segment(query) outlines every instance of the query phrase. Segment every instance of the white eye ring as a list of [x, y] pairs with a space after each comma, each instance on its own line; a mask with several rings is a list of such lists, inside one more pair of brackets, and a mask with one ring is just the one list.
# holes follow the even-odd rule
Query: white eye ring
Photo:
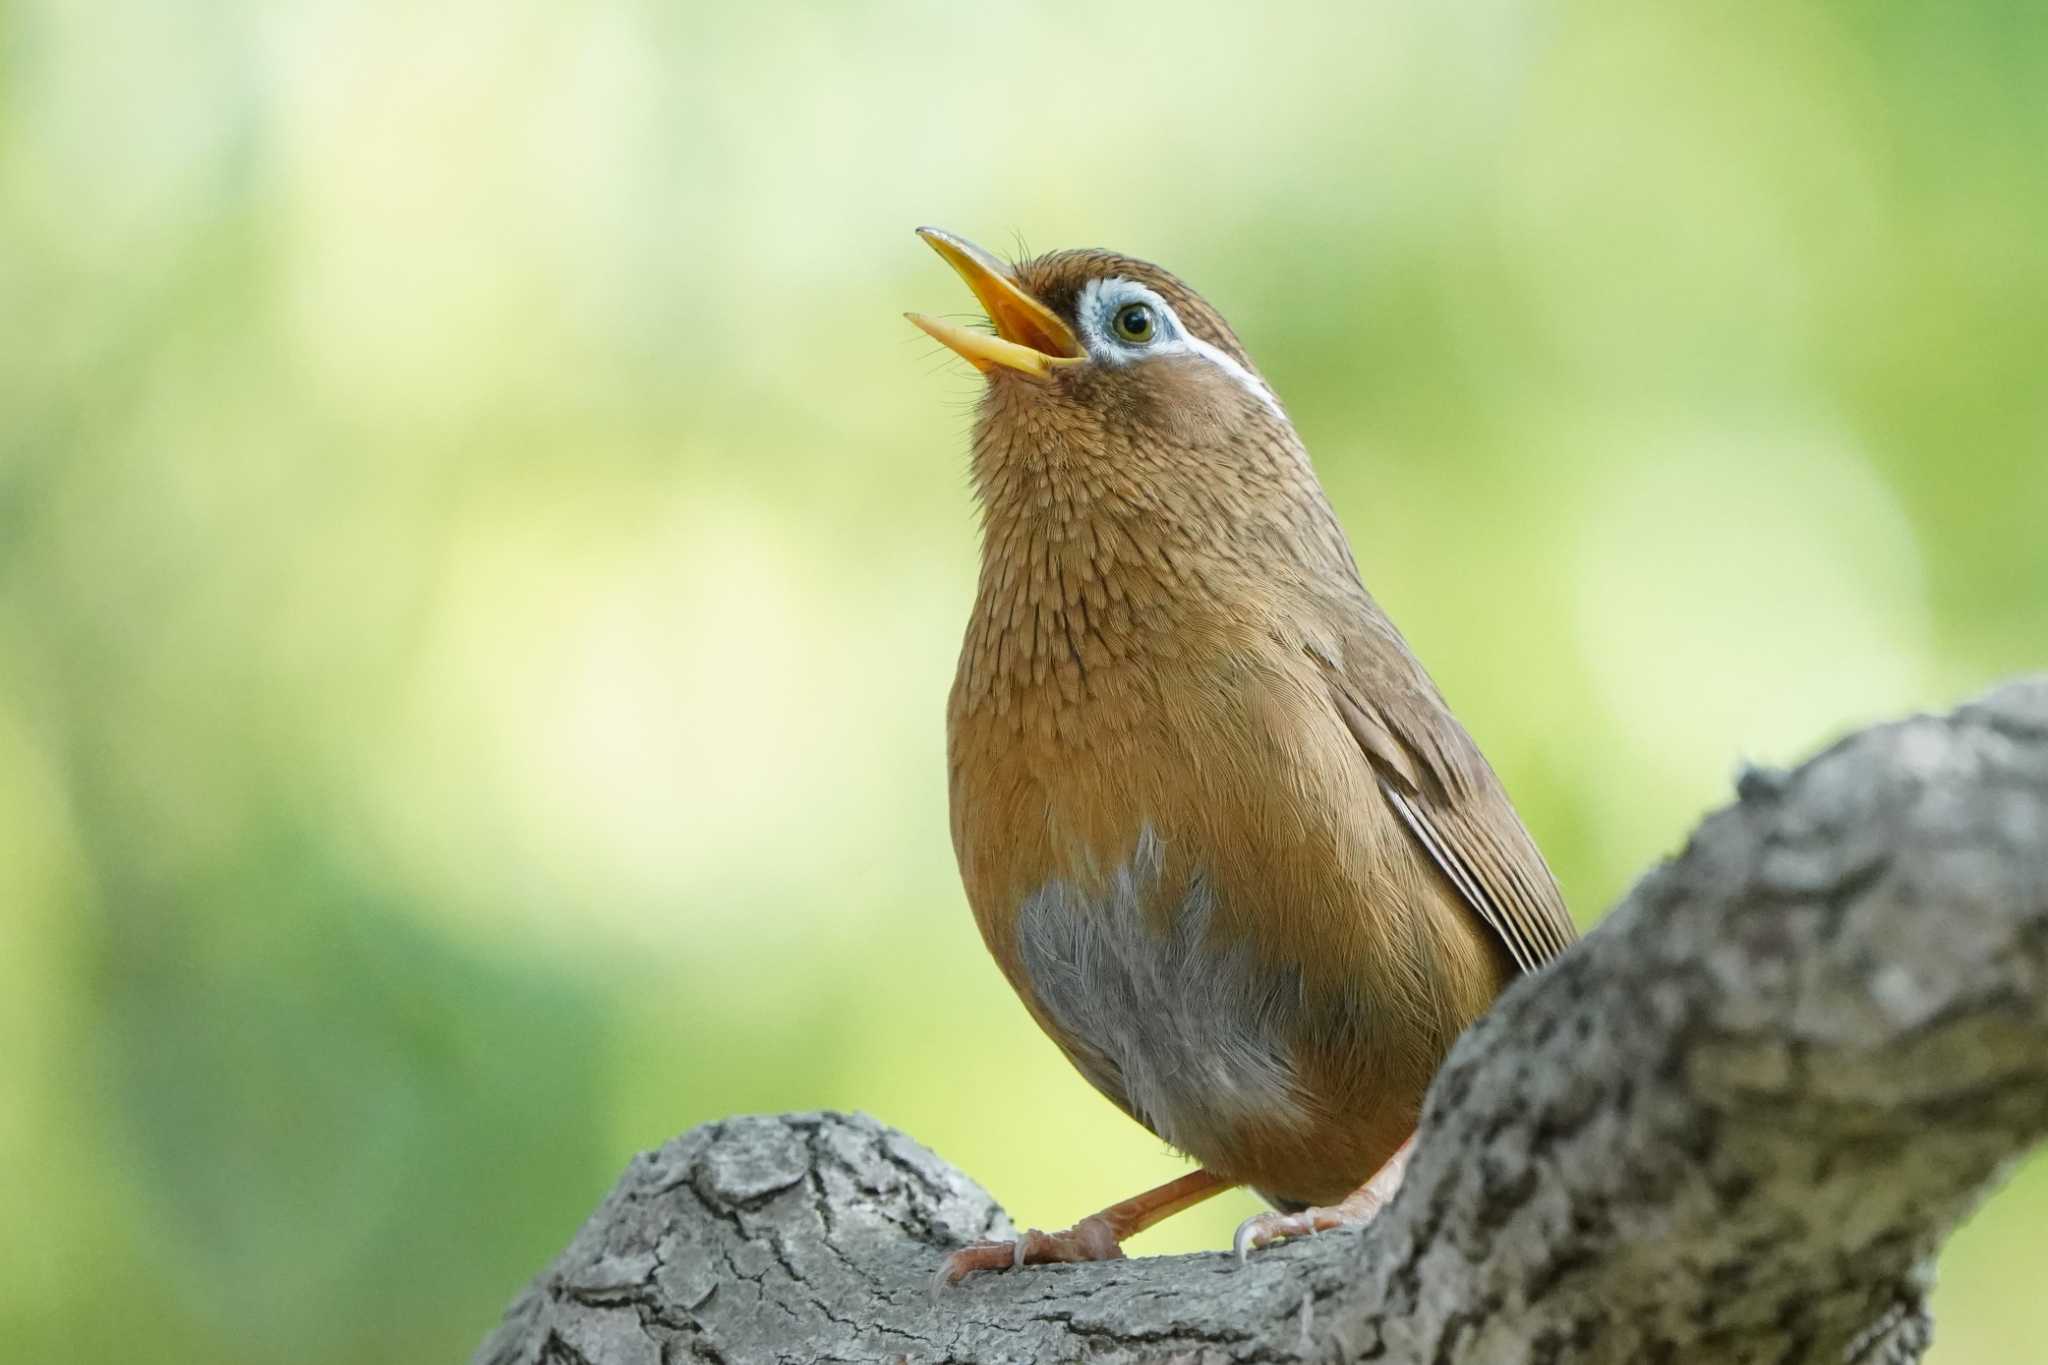
[[[1119, 277], [1090, 281], [1085, 287], [1076, 312], [1086, 348], [1097, 359], [1113, 365], [1123, 365], [1144, 356], [1174, 349], [1184, 341], [1187, 332], [1172, 309], [1156, 292], [1136, 282]], [[1126, 324], [1142, 318], [1138, 328]]]
[[[1088, 281], [1077, 304], [1075, 318], [1082, 343], [1091, 360], [1117, 368], [1154, 357], [1190, 355], [1217, 367], [1284, 422], [1285, 413], [1268, 387], [1233, 356], [1211, 343], [1189, 333], [1170, 305], [1154, 290], [1121, 276]], [[1148, 338], [1140, 342], [1123, 336], [1118, 325], [1125, 311], [1138, 307], [1150, 310], [1152, 330]]]

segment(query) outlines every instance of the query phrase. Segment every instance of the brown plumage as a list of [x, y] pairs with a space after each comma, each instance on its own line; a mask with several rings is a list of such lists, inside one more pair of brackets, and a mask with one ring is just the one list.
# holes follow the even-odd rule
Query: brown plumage
[[990, 310], [997, 337], [914, 318], [988, 375], [973, 441], [972, 474], [984, 517], [981, 577], [948, 712], [953, 838], [969, 901], [990, 952], [1035, 1018], [1093, 1085], [1205, 1168], [1060, 1234], [955, 1253], [942, 1278], [1001, 1263], [1114, 1255], [1120, 1238], [1228, 1185], [1248, 1183], [1281, 1207], [1339, 1205], [1248, 1222], [1239, 1247], [1367, 1217], [1391, 1190], [1427, 1084], [1451, 1044], [1517, 971], [1537, 969], [1575, 938], [1555, 882], [1488, 764], [1360, 579], [1351, 552], [1291, 424], [1223, 318], [1176, 277], [1149, 263], [1100, 251], [1064, 251], [1007, 267], [956, 237], [925, 231]]

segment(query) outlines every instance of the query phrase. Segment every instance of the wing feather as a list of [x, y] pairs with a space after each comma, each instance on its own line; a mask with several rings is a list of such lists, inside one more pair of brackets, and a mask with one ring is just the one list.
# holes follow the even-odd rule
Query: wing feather
[[1324, 666], [1334, 705], [1374, 769], [1382, 794], [1407, 830], [1472, 911], [1499, 937], [1520, 972], [1533, 972], [1564, 951], [1578, 937], [1554, 878], [1490, 767], [1417, 666], [1415, 677], [1367, 690], [1350, 682], [1322, 649], [1307, 652]]

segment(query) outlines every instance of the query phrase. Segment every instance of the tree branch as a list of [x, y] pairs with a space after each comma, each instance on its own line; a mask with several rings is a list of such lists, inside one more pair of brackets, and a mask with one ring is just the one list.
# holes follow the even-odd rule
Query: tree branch
[[986, 1193], [913, 1141], [863, 1116], [813, 1114], [733, 1119], [699, 1128], [638, 1159], [568, 1248], [514, 1303], [477, 1362], [934, 1361], [1838, 1362], [1889, 1365], [1918, 1360], [1932, 1331], [1923, 1298], [1932, 1254], [2017, 1158], [2048, 1133], [2048, 678], [2014, 684], [1945, 718], [1918, 718], [1856, 734], [1793, 772], [1747, 772], [1736, 804], [1708, 818], [1680, 856], [1650, 873], [1593, 934], [1542, 975], [1520, 982], [1460, 1041], [1432, 1088], [1404, 1190], [1370, 1230], [1268, 1249], [1242, 1268], [1221, 1252], [976, 1277], [933, 1302], [926, 1281], [943, 1248], [1008, 1229]]

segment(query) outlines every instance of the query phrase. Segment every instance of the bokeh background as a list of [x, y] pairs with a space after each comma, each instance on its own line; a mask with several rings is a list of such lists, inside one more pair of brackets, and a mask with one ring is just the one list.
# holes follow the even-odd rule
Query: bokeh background
[[[1003, 248], [1106, 244], [1168, 263], [1231, 316], [1304, 431], [1373, 584], [1503, 772], [1587, 925], [1717, 802], [1740, 758], [1789, 762], [1858, 723], [1952, 702], [2048, 660], [2048, 9], [2016, 4], [741, 5], [563, 0], [95, 6], [0, 0], [0, 1340], [13, 1360], [459, 1361], [637, 1150], [732, 1111], [856, 1106], [911, 1129], [1033, 1222], [1054, 1226], [1183, 1168], [1073, 1076], [1009, 995], [975, 939], [947, 846], [941, 716], [976, 560], [962, 441], [977, 381], [899, 317], [967, 306], [958, 282], [909, 232], [934, 221]], [[2048, 1326], [2048, 1167], [2034, 1162], [1955, 1241], [1937, 1296], [1941, 1365], [2038, 1359]], [[1147, 1235], [1150, 1251], [1220, 1246], [1251, 1202], [1233, 1196]]]

